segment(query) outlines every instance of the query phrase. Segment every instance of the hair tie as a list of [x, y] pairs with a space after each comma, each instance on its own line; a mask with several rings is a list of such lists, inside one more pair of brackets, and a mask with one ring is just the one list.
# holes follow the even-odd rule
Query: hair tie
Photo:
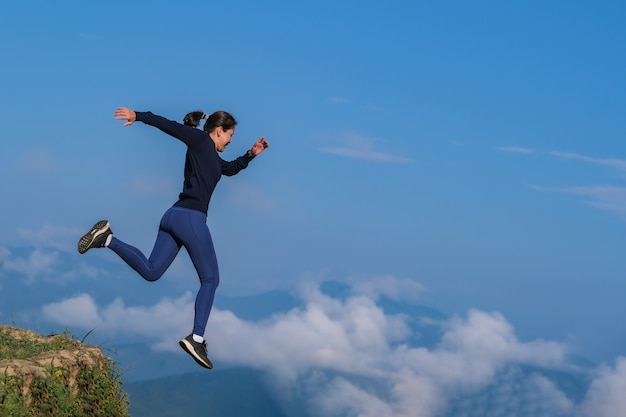
[[204, 113], [203, 114], [201, 118], [202, 119], [208, 120], [209, 117], [210, 116]]

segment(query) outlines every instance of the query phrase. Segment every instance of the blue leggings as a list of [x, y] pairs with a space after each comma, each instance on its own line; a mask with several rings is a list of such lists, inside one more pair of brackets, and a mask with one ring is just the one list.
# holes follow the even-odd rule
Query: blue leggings
[[191, 209], [176, 207], [170, 207], [162, 217], [155, 245], [148, 260], [140, 250], [113, 237], [108, 247], [120, 256], [127, 264], [141, 275], [146, 281], [156, 281], [162, 276], [174, 260], [183, 245], [187, 250], [200, 279], [200, 288], [195, 299], [195, 313], [193, 333], [203, 337], [212, 306], [216, 289], [219, 283], [219, 274], [217, 260], [210, 232], [206, 223], [206, 216], [203, 212]]

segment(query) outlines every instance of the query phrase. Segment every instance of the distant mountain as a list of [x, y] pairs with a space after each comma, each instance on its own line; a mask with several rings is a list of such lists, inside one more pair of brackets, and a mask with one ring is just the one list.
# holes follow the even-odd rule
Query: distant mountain
[[231, 417], [243, 416], [250, 417], [299, 417], [292, 414], [286, 415], [268, 390], [260, 372], [248, 369], [236, 368], [199, 372], [125, 384], [124, 388], [128, 394], [130, 403], [129, 412], [134, 417], [168, 417], [191, 416]]
[[303, 304], [296, 297], [285, 291], [279, 291], [277, 290], [251, 296], [227, 296], [219, 294], [216, 295], [215, 305], [218, 309], [229, 310], [236, 314], [239, 318], [249, 321], [260, 321], [265, 319], [276, 313], [286, 312]]

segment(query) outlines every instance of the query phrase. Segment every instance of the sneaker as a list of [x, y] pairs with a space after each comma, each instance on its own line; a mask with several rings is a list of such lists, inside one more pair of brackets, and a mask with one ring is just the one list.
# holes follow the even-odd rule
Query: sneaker
[[112, 233], [109, 222], [107, 220], [103, 220], [98, 222], [92, 227], [90, 231], [80, 238], [78, 245], [78, 252], [82, 254], [92, 248], [99, 248], [104, 247], [108, 236]]
[[192, 356], [195, 361], [202, 366], [208, 369], [212, 369], [213, 365], [209, 359], [207, 353], [206, 342], [204, 341], [200, 343], [193, 340], [193, 335], [191, 334], [179, 342], [180, 346], [188, 353]]

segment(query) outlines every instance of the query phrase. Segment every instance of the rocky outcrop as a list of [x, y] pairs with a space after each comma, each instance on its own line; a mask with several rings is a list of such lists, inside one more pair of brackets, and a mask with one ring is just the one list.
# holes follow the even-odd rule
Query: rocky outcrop
[[43, 336], [29, 330], [0, 325], [0, 416], [62, 416], [66, 415], [103, 416], [129, 416], [127, 395], [122, 389], [121, 380], [115, 364], [100, 348], [86, 345], [66, 334], [60, 335]]

